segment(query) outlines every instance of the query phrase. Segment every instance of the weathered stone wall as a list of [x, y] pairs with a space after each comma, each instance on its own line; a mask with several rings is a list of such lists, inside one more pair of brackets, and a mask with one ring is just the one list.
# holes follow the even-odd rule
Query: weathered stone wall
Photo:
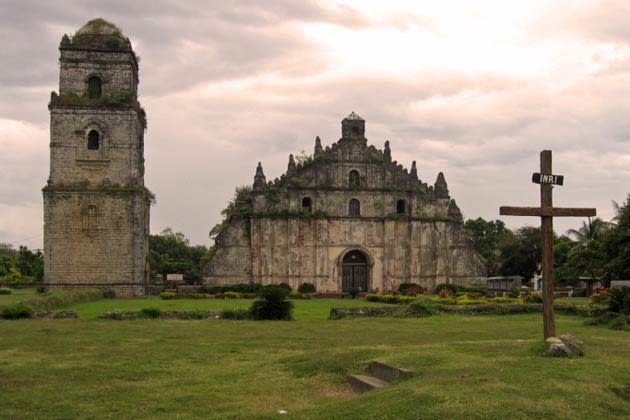
[[[85, 287], [100, 287], [114, 290], [118, 296], [142, 295], [144, 286], [144, 269], [148, 245], [144, 222], [148, 217], [148, 209], [145, 196], [137, 192], [125, 192], [107, 193], [82, 190], [84, 191], [48, 191], [44, 192], [45, 282], [48, 288]], [[96, 210], [91, 212], [90, 205]]]
[[[143, 158], [142, 131], [136, 109], [132, 108], [116, 109], [117, 108], [71, 107], [66, 106], [51, 108], [51, 164], [50, 179], [52, 183], [65, 185], [86, 182], [93, 184], [109, 183], [123, 185], [143, 185]], [[98, 131], [100, 136], [100, 146], [98, 150], [88, 150], [88, 132], [93, 129]]]
[[59, 92], [61, 95], [73, 93], [81, 96], [86, 90], [89, 77], [98, 76], [102, 81], [102, 92], [104, 96], [119, 92], [127, 92], [135, 96], [138, 79], [138, 71], [135, 56], [132, 51], [119, 52], [111, 51], [93, 51], [89, 50], [61, 49], [60, 66], [61, 64]]
[[[87, 30], [90, 43], [81, 43], [81, 39], [70, 41], [65, 35], [61, 45], [60, 96], [53, 94], [49, 107], [51, 112], [50, 143], [51, 154], [49, 179], [44, 190], [44, 224], [45, 286], [50, 289], [73, 287], [98, 287], [112, 291], [121, 296], [143, 296], [148, 277], [149, 193], [144, 187], [144, 132], [142, 111], [136, 100], [138, 79], [136, 58], [127, 41], [122, 44], [126, 51], [103, 50], [111, 36], [98, 34], [98, 25], [91, 28], [88, 23], [81, 31]], [[101, 97], [90, 98], [87, 94], [88, 80], [92, 75], [101, 79]], [[99, 134], [98, 147], [92, 151], [88, 147], [88, 135], [93, 130]], [[118, 95], [114, 103], [109, 95]]]
[[215, 254], [204, 268], [204, 275], [216, 279], [214, 283], [221, 284], [230, 284], [247, 283], [251, 281], [252, 267], [250, 240], [250, 221], [247, 219], [237, 218], [232, 220], [228, 226], [216, 239], [216, 245]]
[[[216, 251], [204, 270], [205, 280], [212, 284], [252, 282], [266, 284], [289, 283], [293, 288], [304, 282], [314, 283], [320, 292], [340, 292], [342, 288], [342, 259], [350, 251], [359, 250], [368, 260], [368, 290], [395, 290], [403, 282], [418, 283], [429, 290], [441, 283], [455, 283], [465, 285], [482, 284], [485, 279], [485, 270], [474, 250], [473, 243], [464, 230], [461, 212], [450, 196], [444, 176], [440, 173], [432, 187], [419, 180], [414, 161], [410, 172], [391, 159], [388, 143], [383, 152], [367, 145], [361, 120], [352, 115], [342, 122], [344, 137], [324, 151], [317, 139], [314, 156], [302, 164], [296, 164], [291, 155], [286, 174], [272, 182], [267, 183], [260, 164], [257, 169], [251, 198], [251, 211], [244, 207], [246, 216], [233, 217], [216, 241]], [[360, 214], [350, 214], [350, 200], [359, 200]], [[304, 199], [310, 199], [310, 207], [304, 207]], [[398, 201], [404, 199], [402, 208], [398, 208]]]

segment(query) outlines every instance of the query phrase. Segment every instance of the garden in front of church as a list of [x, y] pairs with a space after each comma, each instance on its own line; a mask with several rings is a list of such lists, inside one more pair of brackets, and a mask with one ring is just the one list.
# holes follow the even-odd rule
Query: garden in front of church
[[[293, 299], [293, 321], [265, 321], [222, 319], [221, 313], [238, 314], [251, 306], [254, 299], [164, 299], [156, 296], [139, 299], [96, 299], [84, 290], [84, 302], [64, 301], [67, 291], [38, 294], [33, 290], [19, 291], [21, 301], [56, 298], [57, 306], [41, 313], [75, 313], [79, 318], [2, 320], [0, 347], [0, 395], [3, 416], [10, 418], [174, 418], [194, 418], [405, 419], [428, 418], [626, 418], [630, 413], [630, 334], [602, 325], [587, 325], [585, 316], [557, 313], [558, 332], [573, 334], [587, 344], [584, 357], [552, 358], [540, 356], [542, 317], [541, 313], [477, 314], [434, 311], [349, 316], [339, 320], [328, 319], [332, 308], [406, 308], [408, 304], [387, 304], [359, 299]], [[345, 380], [348, 375], [362, 372], [367, 363], [378, 359], [413, 371], [412, 377], [377, 390], [355, 395]], [[210, 314], [203, 319], [177, 319], [163, 316], [172, 313]], [[422, 295], [420, 308], [431, 307], [440, 296]], [[585, 299], [565, 299], [560, 302], [580, 307], [590, 303]], [[10, 296], [0, 296], [0, 306], [8, 302]], [[138, 315], [100, 317], [110, 313]]]

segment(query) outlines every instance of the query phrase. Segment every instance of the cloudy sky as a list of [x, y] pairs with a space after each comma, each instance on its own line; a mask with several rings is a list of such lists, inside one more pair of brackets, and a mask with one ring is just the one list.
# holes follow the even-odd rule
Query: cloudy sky
[[[120, 26], [140, 57], [140, 99], [148, 114], [149, 128], [146, 136], [147, 184], [159, 198], [152, 210], [151, 231], [158, 234], [166, 226], [185, 233], [193, 243], [209, 244], [208, 234], [237, 185], [251, 184], [257, 162], [262, 161], [268, 180], [283, 174], [289, 154], [311, 153], [318, 134], [326, 147], [340, 137], [340, 120], [353, 110], [366, 119], [367, 140], [379, 148], [390, 139], [393, 158], [408, 167], [416, 159], [421, 180], [433, 184], [439, 171], [444, 171], [451, 192], [467, 218], [497, 219], [499, 205], [537, 205], [540, 191], [530, 180], [542, 149], [554, 150], [554, 172], [565, 175], [565, 186], [554, 189], [554, 205], [596, 208], [604, 220], [613, 217], [611, 201], [623, 202], [630, 189], [630, 7], [628, 1], [379, 1], [358, 0], [338, 1], [283, 0], [237, 1], [0, 1], [0, 165], [0, 242], [42, 247], [42, 189], [48, 176], [49, 114], [47, 108], [50, 92], [58, 89], [58, 45], [63, 33], [71, 34], [93, 17], [102, 17]], [[537, 218], [504, 218], [509, 227], [538, 224]], [[557, 232], [581, 224], [581, 219], [557, 221]]]

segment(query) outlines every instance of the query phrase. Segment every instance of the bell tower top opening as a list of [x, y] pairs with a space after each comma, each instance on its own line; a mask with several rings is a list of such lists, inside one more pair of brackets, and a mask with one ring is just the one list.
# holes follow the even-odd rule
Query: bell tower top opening
[[365, 120], [355, 113], [353, 111], [349, 116], [342, 120], [342, 139], [365, 139]]

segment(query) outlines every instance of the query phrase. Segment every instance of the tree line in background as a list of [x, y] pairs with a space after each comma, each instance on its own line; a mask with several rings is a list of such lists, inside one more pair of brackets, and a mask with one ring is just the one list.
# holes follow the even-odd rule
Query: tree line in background
[[[630, 279], [630, 194], [622, 207], [615, 204], [616, 216], [610, 223], [599, 218], [590, 219], [578, 229], [571, 229], [564, 235], [554, 236], [554, 273], [556, 285], [565, 286], [578, 286], [580, 276], [600, 280], [605, 284], [614, 279]], [[476, 249], [487, 269], [489, 276], [508, 275], [519, 275], [528, 280], [540, 271], [541, 252], [540, 239], [540, 229], [536, 227], [523, 227], [515, 231], [508, 230], [501, 220], [488, 221], [478, 218], [465, 221], [464, 226], [473, 239]], [[214, 248], [201, 245], [192, 245], [182, 233], [167, 228], [158, 235], [149, 235], [149, 259], [151, 280], [155, 282], [160, 274], [163, 278], [170, 273], [183, 273], [186, 283], [202, 283], [202, 268], [213, 253]], [[5, 284], [42, 282], [43, 278], [43, 253], [39, 250], [33, 250], [21, 245], [16, 251], [10, 244], [0, 243], [0, 283]]]
[[[609, 222], [598, 218], [590, 219], [578, 229], [571, 229], [564, 235], [554, 235], [554, 280], [557, 285], [577, 286], [581, 277], [601, 281], [606, 285], [611, 280], [630, 279], [630, 194], [624, 205], [620, 206], [613, 202], [617, 215]], [[501, 220], [489, 221], [479, 218], [466, 221], [464, 226], [473, 239], [476, 249], [487, 269], [489, 276], [510, 275], [520, 275], [528, 280], [540, 272], [541, 250], [541, 243], [540, 227], [523, 227], [515, 231], [508, 230]]]
[[20, 246], [16, 251], [11, 244], [4, 243], [0, 243], [0, 284], [18, 284], [43, 282], [44, 267], [43, 254], [40, 250], [31, 250], [25, 246]]

